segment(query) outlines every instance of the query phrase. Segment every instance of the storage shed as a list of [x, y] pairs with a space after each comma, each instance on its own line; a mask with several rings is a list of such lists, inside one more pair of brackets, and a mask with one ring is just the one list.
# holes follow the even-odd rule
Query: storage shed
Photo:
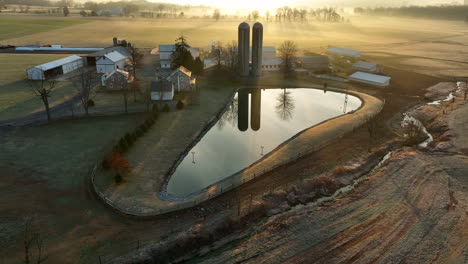
[[391, 77], [373, 74], [361, 72], [357, 72], [349, 76], [349, 80], [360, 83], [362, 83], [378, 87], [384, 88], [389, 86], [390, 85]]
[[46, 80], [59, 75], [68, 73], [81, 68], [84, 67], [84, 61], [82, 57], [75, 55], [57, 60], [33, 67], [26, 70], [28, 77], [28, 79], [33, 80]]
[[160, 80], [151, 82], [151, 100], [156, 101], [163, 101], [172, 100], [174, 96], [174, 88], [172, 82], [171, 82], [166, 79], [162, 79]]
[[370, 73], [380, 73], [381, 71], [381, 70], [376, 63], [367, 62], [363, 61], [358, 61], [352, 65], [352, 69], [355, 71], [365, 72]]
[[123, 70], [125, 68], [126, 58], [125, 56], [116, 51], [114, 51], [104, 55], [98, 59], [97, 58], [96, 64], [96, 68], [98, 73], [105, 73], [112, 72], [118, 69], [122, 69]]
[[342, 56], [346, 57], [359, 58], [361, 57], [361, 51], [343, 48], [335, 47], [330, 47], [326, 52], [332, 55]]

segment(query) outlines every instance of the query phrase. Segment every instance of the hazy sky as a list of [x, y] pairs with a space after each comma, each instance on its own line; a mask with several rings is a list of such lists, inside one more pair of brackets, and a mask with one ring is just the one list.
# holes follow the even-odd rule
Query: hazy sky
[[222, 8], [226, 8], [271, 9], [286, 5], [307, 6], [331, 6], [344, 7], [367, 6], [389, 6], [412, 5], [430, 5], [439, 4], [462, 3], [464, 0], [265, 0], [191, 0], [167, 0], [163, 2], [177, 3], [181, 4], [202, 5], [216, 6]]

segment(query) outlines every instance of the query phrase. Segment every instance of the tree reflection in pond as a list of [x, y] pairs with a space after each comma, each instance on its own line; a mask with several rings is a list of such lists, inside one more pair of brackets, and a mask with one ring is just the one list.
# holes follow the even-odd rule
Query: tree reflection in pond
[[289, 91], [285, 88], [282, 89], [282, 93], [278, 94], [277, 99], [276, 97], [277, 103], [275, 108], [277, 113], [281, 120], [287, 121], [292, 119], [295, 106], [294, 101], [291, 95], [291, 92]]

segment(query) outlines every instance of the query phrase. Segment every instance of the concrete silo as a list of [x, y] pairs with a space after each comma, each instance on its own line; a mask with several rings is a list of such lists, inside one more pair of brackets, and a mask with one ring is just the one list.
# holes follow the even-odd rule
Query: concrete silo
[[252, 76], [256, 77], [260, 76], [262, 70], [262, 66], [263, 34], [263, 25], [258, 22], [254, 24], [253, 29], [253, 33], [252, 54]]
[[250, 32], [250, 27], [248, 23], [244, 22], [239, 25], [238, 30], [238, 45], [239, 67], [239, 73], [241, 77], [248, 77], [249, 75], [249, 54]]

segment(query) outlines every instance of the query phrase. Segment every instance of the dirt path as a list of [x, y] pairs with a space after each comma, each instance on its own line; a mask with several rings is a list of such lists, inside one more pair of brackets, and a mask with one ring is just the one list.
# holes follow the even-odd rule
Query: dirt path
[[468, 155], [468, 119], [467, 121], [468, 113], [468, 105], [466, 105], [454, 111], [450, 116], [449, 121], [449, 125], [453, 131], [454, 135], [454, 144], [458, 150], [463, 152]]

